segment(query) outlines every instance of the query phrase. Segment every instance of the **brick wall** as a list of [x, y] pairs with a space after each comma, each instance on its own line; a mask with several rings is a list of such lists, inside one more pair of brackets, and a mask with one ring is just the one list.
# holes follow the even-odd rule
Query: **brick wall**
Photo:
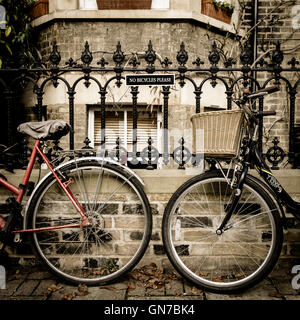
[[[105, 221], [106, 231], [112, 233], [114, 238], [113, 242], [106, 245], [111, 249], [107, 253], [108, 257], [113, 257], [120, 260], [126, 258], [131, 251], [137, 244], [142, 234], [143, 217], [137, 213], [137, 208], [132, 201], [129, 201], [123, 193], [122, 198], [116, 199], [117, 194], [109, 202], [105, 210], [102, 211], [102, 216]], [[149, 264], [154, 261], [159, 266], [169, 266], [169, 261], [165, 253], [162, 243], [161, 232], [162, 220], [165, 208], [170, 198], [177, 187], [192, 176], [184, 176], [182, 173], [180, 180], [174, 171], [169, 175], [150, 177], [148, 172], [141, 171], [137, 173], [142, 176], [146, 184], [145, 189], [152, 209], [153, 221], [153, 227], [151, 239], [149, 246], [145, 254], [139, 265]], [[189, 255], [198, 255], [201, 250], [201, 246], [195, 246], [195, 228], [189, 224], [191, 220], [191, 216], [195, 219], [201, 219], [206, 224], [218, 218], [217, 214], [218, 210], [212, 211], [205, 209], [205, 203], [200, 207], [195, 207], [194, 201], [186, 201], [185, 208], [188, 212], [189, 217], [184, 227], [184, 211], [183, 211], [181, 231], [183, 237], [182, 242], [186, 245]], [[299, 233], [300, 226], [299, 222], [288, 213], [288, 230], [284, 232], [284, 242], [280, 260], [277, 265], [277, 268], [291, 266], [299, 262], [299, 254], [300, 250]], [[30, 247], [26, 244], [9, 248], [11, 259], [17, 263], [26, 264], [36, 263]], [[299, 191], [291, 192], [289, 185], [299, 186], [298, 180], [300, 175], [293, 173], [293, 170], [289, 170], [289, 178], [284, 178], [283, 173], [279, 172], [279, 179], [292, 195], [294, 199], [300, 200], [300, 195]], [[55, 196], [56, 208], [59, 206], [59, 210], [55, 210], [51, 216], [57, 218], [70, 218], [71, 210], [70, 202], [63, 201], [65, 197], [57, 204], [57, 192]], [[253, 234], [253, 244], [257, 243], [253, 248], [259, 248], [269, 243], [261, 239], [263, 233], [258, 229]], [[24, 172], [20, 170], [14, 175], [10, 174], [7, 175], [10, 181], [19, 180]], [[43, 206], [40, 212], [40, 219], [44, 219], [49, 213], [49, 207]], [[4, 203], [7, 195], [1, 188], [0, 197], [0, 203]], [[68, 234], [69, 230], [63, 230], [60, 232], [64, 235]], [[37, 177], [37, 171], [32, 178], [35, 181]], [[232, 246], [236, 245], [233, 239], [233, 243], [229, 242]], [[170, 180], [174, 182], [170, 187]], [[249, 233], [244, 236], [249, 238]], [[24, 206], [28, 198], [26, 196]], [[97, 199], [101, 202], [101, 196]]]
[[[258, 48], [257, 57], [260, 57], [265, 52], [270, 49], [274, 49], [277, 41], [281, 42], [281, 49], [284, 53], [284, 59], [283, 66], [288, 68], [287, 62], [294, 56], [298, 61], [300, 57], [299, 39], [300, 41], [300, 28], [295, 28], [296, 14], [295, 7], [300, 5], [300, 0], [293, 1], [258, 1], [258, 8]], [[287, 152], [288, 151], [289, 119], [289, 102], [284, 81], [282, 81], [281, 91], [265, 98], [264, 108], [278, 111], [276, 117], [269, 117], [264, 120], [265, 131], [264, 140], [264, 151], [271, 145], [272, 138], [275, 136], [279, 137], [281, 147]], [[245, 1], [245, 20], [243, 24], [244, 30], [249, 30], [251, 26], [252, 12], [252, 7], [255, 1]], [[281, 75], [285, 77], [294, 85], [299, 77], [296, 73], [283, 73]], [[296, 124], [300, 125], [299, 94], [296, 97]], [[258, 80], [262, 85], [270, 75], [266, 74], [258, 74]], [[268, 55], [263, 57], [267, 60]], [[294, 28], [292, 23], [294, 18]]]

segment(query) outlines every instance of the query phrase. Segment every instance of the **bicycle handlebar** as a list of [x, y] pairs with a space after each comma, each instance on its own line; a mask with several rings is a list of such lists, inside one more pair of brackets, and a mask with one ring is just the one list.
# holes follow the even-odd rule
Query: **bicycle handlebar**
[[262, 111], [258, 114], [261, 115], [262, 117], [265, 116], [269, 116], [276, 115], [276, 111], [274, 110], [271, 110], [267, 111]]
[[267, 94], [269, 94], [280, 91], [280, 87], [278, 85], [274, 85], [272, 86], [257, 90], [256, 92], [250, 93], [248, 89], [244, 90], [244, 94], [246, 94], [247, 99], [252, 98], [257, 98], [263, 96]]
[[254, 114], [254, 117], [257, 118], [262, 118], [266, 116], [271, 116], [276, 115], [276, 111], [274, 110], [270, 110], [268, 111], [259, 111]]
[[280, 91], [280, 87], [278, 85], [274, 85], [269, 87], [267, 87], [256, 91], [259, 92], [267, 92], [269, 94], [279, 91]]

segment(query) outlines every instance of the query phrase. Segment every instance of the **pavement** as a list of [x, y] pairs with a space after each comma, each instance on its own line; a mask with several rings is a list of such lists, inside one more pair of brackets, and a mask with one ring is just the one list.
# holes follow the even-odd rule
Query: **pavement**
[[6, 289], [0, 289], [0, 300], [40, 300], [46, 301], [55, 300], [136, 300], [191, 300], [195, 301], [216, 300], [300, 300], [300, 289], [296, 290], [292, 288], [292, 279], [294, 278], [294, 282], [300, 286], [300, 279], [294, 277], [297, 276], [291, 273], [291, 270], [282, 270], [273, 271], [269, 276], [256, 286], [242, 293], [229, 295], [215, 294], [203, 291], [197, 288], [183, 279], [173, 270], [165, 270], [158, 268], [154, 263], [149, 266], [145, 266], [135, 269], [120, 281], [116, 283], [104, 286], [86, 287], [85, 285], [73, 286], [60, 281], [41, 267], [42, 266], [13, 267], [6, 270]]

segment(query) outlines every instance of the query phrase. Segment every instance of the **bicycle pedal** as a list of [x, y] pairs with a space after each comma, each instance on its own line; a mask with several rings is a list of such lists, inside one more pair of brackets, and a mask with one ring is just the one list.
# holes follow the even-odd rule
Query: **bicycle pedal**
[[20, 233], [16, 233], [14, 236], [14, 240], [13, 238], [14, 243], [21, 243], [22, 241], [22, 239]]

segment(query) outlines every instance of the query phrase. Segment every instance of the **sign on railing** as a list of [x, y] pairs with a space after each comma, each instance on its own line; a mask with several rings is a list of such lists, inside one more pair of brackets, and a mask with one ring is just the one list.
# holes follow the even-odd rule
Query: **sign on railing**
[[157, 74], [153, 75], [145, 74], [136, 74], [132, 75], [125, 75], [126, 85], [130, 86], [151, 85], [161, 86], [170, 85], [175, 85], [175, 75], [173, 74]]

